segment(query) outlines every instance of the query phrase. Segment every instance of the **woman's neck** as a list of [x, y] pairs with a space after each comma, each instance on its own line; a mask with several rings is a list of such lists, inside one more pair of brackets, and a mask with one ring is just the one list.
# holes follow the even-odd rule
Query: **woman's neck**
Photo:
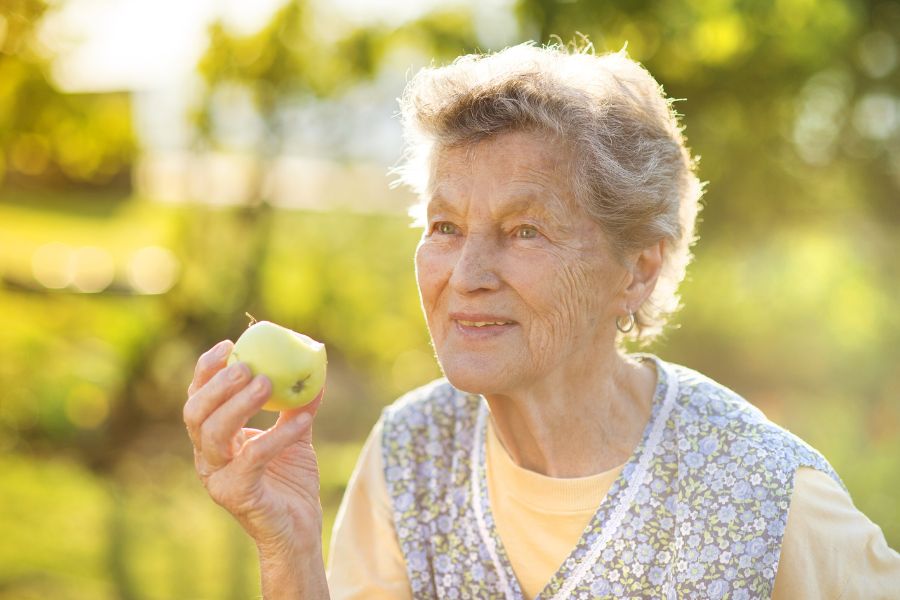
[[593, 475], [618, 466], [629, 458], [639, 442], [650, 416], [657, 375], [650, 361], [639, 362], [612, 351], [607, 357], [593, 357], [591, 369], [580, 371], [581, 376], [562, 369], [550, 377], [510, 394], [486, 394], [493, 424], [499, 439], [513, 460], [521, 467], [552, 477], [569, 478]]

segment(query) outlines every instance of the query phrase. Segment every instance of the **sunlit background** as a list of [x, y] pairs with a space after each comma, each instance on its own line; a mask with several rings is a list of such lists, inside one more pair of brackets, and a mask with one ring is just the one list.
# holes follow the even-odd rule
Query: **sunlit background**
[[900, 106], [900, 4], [886, 0], [675, 0], [664, 2], [557, 0], [400, 1], [393, 0], [2, 0], [0, 23], [0, 599], [116, 599], [249, 598], [259, 593], [254, 548], [225, 513], [208, 499], [195, 477], [180, 414], [195, 358], [219, 339], [238, 337], [250, 314], [308, 333], [329, 346], [329, 390], [316, 427], [326, 517], [325, 539], [362, 440], [387, 402], [437, 375], [415, 293], [411, 257], [419, 233], [407, 225], [408, 192], [391, 188], [387, 172], [402, 150], [395, 100], [415, 68], [478, 49], [498, 49], [518, 41], [588, 36], [598, 51], [626, 49], [657, 77], [677, 103], [708, 187], [694, 266], [683, 288], [685, 307], [672, 330], [649, 350], [704, 372], [735, 389], [823, 452], [843, 476], [857, 505], [900, 547]]

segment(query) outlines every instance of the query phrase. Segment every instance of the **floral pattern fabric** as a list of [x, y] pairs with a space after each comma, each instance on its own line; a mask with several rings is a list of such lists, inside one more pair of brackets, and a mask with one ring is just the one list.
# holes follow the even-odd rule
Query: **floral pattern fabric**
[[[538, 600], [578, 598], [698, 598], [745, 600], [771, 597], [797, 467], [818, 468], [841, 482], [825, 459], [800, 439], [768, 421], [761, 412], [732, 391], [689, 369], [663, 361], [652, 355], [636, 355], [656, 363], [658, 378], [651, 416], [636, 449], [571, 552], [538, 596]], [[524, 598], [498, 535], [487, 495], [485, 460], [487, 405], [482, 397], [460, 392], [442, 379], [406, 395], [385, 411], [382, 449], [387, 487], [393, 506], [395, 526], [415, 599]]]

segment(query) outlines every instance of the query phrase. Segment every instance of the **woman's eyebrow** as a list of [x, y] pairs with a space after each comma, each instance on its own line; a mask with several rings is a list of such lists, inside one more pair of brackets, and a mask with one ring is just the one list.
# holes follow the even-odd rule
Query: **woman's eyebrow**
[[543, 214], [548, 212], [543, 201], [538, 199], [537, 195], [532, 193], [526, 193], [510, 197], [502, 201], [497, 212], [499, 216], [503, 217], [515, 214], [519, 214], [528, 212], [533, 213]]
[[435, 193], [428, 201], [426, 207], [426, 214], [430, 216], [435, 213], [448, 213], [455, 214], [459, 212], [457, 208], [451, 203], [441, 196]]
[[[513, 192], [508, 197], [501, 199], [494, 214], [495, 218], [501, 219], [528, 213], [560, 225], [563, 221], [558, 212], [567, 210], [564, 201], [555, 194], [528, 189], [517, 192]], [[448, 200], [438, 192], [434, 192], [428, 201], [426, 208], [426, 215], [430, 216], [438, 213], [456, 215], [462, 212], [454, 203]]]
[[527, 191], [504, 200], [498, 210], [497, 216], [501, 218], [528, 213], [535, 215], [553, 223], [561, 223], [562, 219], [556, 210], [552, 210], [554, 206], [564, 211], [563, 202], [555, 194], [549, 193], [542, 194], [532, 191]]

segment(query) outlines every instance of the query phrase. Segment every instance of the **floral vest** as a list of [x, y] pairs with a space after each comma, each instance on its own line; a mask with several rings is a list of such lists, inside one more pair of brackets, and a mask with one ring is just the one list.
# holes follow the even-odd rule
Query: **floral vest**
[[[640, 442], [583, 533], [581, 538], [537, 599], [604, 598], [769, 598], [773, 587], [797, 467], [806, 466], [826, 472], [840, 484], [840, 479], [823, 457], [797, 437], [769, 422], [762, 413], [735, 393], [696, 372], [649, 355], [638, 356], [656, 361], [658, 380], [651, 415]], [[382, 447], [387, 488], [392, 501], [395, 528], [405, 560], [415, 599], [524, 598], [497, 532], [488, 499], [485, 463], [487, 405], [482, 397], [458, 391], [443, 379], [406, 395], [384, 411]]]

